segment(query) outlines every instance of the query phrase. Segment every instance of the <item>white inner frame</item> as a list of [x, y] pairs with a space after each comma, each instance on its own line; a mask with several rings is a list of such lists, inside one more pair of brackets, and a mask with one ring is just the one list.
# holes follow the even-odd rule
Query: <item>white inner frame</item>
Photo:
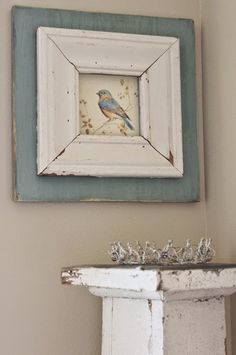
[[[142, 35], [39, 27], [37, 33], [38, 116], [37, 131], [38, 136], [37, 155], [38, 175], [56, 175], [150, 177], [183, 177], [182, 126], [180, 78], [180, 65], [179, 42], [178, 38]], [[79, 120], [79, 73], [90, 73], [134, 76], [139, 77], [140, 127], [140, 137], [126, 137], [81, 135]]]

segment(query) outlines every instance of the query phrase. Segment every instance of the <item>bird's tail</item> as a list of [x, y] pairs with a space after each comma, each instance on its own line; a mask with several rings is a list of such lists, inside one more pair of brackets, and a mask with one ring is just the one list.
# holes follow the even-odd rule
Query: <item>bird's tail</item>
[[129, 129], [134, 130], [134, 128], [130, 122], [130, 121], [127, 117], [123, 117], [123, 119], [125, 123], [128, 127]]

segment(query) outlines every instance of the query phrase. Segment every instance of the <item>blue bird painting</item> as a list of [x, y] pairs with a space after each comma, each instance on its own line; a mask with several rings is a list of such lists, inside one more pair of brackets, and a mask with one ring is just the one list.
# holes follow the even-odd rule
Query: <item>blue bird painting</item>
[[113, 97], [109, 90], [103, 89], [101, 89], [103, 90], [99, 90], [96, 94], [99, 96], [98, 105], [100, 109], [104, 115], [106, 117], [110, 120], [118, 119], [122, 120], [125, 125], [131, 130], [135, 130], [131, 122], [131, 120], [125, 111], [120, 105]]

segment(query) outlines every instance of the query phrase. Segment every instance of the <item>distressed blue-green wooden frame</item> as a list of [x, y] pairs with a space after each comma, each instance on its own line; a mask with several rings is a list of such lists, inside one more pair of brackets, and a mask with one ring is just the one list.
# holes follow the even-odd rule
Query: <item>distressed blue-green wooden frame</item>
[[[199, 200], [199, 171], [196, 126], [195, 60], [194, 24], [192, 20], [108, 14], [20, 7], [13, 7], [13, 100], [15, 156], [15, 200], [20, 201], [144, 201], [156, 202], [189, 202]], [[36, 169], [36, 145], [37, 141], [36, 122], [37, 118], [36, 59], [36, 31], [39, 26], [130, 33], [179, 37], [180, 41], [181, 65], [181, 85], [183, 128], [184, 178], [107, 178], [64, 176], [37, 176]]]

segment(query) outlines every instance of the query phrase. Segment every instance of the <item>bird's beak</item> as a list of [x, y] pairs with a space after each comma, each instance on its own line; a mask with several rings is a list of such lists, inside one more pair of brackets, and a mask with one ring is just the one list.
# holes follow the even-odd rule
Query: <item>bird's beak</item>
[[95, 93], [98, 95], [99, 95], [99, 92]]

